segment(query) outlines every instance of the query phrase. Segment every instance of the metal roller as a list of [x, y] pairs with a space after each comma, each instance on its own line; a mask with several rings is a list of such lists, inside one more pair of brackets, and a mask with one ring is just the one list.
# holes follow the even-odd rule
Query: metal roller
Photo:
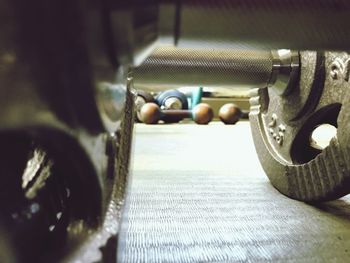
[[298, 66], [299, 62], [297, 54], [293, 53], [288, 50], [280, 50], [275, 52], [259, 50], [228, 50], [196, 49], [168, 47], [162, 47], [155, 50], [149, 58], [139, 67], [135, 68], [134, 73], [135, 86], [142, 89], [155, 91], [184, 86], [197, 86], [246, 89], [270, 86], [282, 86], [283, 90], [286, 86], [292, 73]]

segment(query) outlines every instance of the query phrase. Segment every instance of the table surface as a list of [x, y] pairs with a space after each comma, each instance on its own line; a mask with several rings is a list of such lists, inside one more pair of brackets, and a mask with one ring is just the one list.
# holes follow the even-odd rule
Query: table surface
[[253, 145], [248, 122], [241, 122], [233, 126], [226, 126], [220, 123], [212, 123], [206, 126], [190, 124], [149, 126], [140, 124], [136, 125], [136, 132], [131, 176], [118, 243], [118, 262], [304, 262], [350, 262], [350, 198], [346, 196], [338, 200], [313, 206], [285, 197], [271, 186], [260, 165]]

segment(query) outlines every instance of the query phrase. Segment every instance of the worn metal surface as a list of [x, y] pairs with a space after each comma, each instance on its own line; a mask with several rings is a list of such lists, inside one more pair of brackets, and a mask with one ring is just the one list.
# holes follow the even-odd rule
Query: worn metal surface
[[[338, 53], [332, 52], [319, 53], [311, 52], [301, 52], [301, 68], [299, 85], [295, 87], [290, 95], [282, 97], [275, 93], [274, 89], [257, 89], [252, 92], [250, 117], [253, 135], [258, 155], [264, 168], [272, 183], [279, 191], [293, 198], [310, 202], [334, 199], [344, 195], [350, 192], [349, 183], [350, 169], [349, 165], [348, 132], [348, 110], [349, 82], [349, 55], [343, 51]], [[337, 127], [337, 134], [323, 151], [312, 146], [311, 137], [313, 130], [321, 124], [329, 124]]]
[[135, 151], [132, 178], [118, 242], [118, 262], [310, 262], [348, 262], [350, 257], [350, 196], [335, 201], [313, 206], [283, 196], [271, 186], [260, 165], [252, 141], [248, 122], [240, 122], [233, 126], [226, 126], [220, 123], [205, 126], [191, 125], [168, 125], [148, 126], [140, 124], [136, 126]]

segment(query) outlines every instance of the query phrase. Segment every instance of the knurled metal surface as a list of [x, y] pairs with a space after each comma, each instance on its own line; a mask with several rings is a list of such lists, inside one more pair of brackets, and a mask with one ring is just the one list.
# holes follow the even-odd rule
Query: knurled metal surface
[[140, 67], [136, 68], [134, 72], [135, 86], [149, 85], [172, 85], [176, 86], [180, 85], [227, 86], [245, 86], [254, 87], [264, 85], [268, 82], [271, 73], [272, 65], [272, 57], [270, 51], [235, 50], [217, 49], [200, 49], [184, 48], [162, 47], [156, 49], [152, 54]]

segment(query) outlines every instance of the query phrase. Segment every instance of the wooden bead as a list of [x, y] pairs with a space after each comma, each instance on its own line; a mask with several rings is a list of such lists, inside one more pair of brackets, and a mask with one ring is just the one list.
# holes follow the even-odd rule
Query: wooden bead
[[219, 117], [222, 122], [226, 124], [235, 124], [240, 118], [242, 114], [242, 113], [239, 107], [236, 105], [232, 103], [229, 103], [222, 106], [219, 111]]
[[156, 103], [146, 103], [141, 107], [140, 114], [140, 119], [143, 123], [150, 124], [157, 124], [161, 117], [161, 111], [159, 107]]
[[198, 124], [208, 124], [213, 118], [214, 114], [212, 109], [208, 104], [204, 103], [200, 103], [193, 108], [192, 112], [193, 116], [193, 120]]
[[198, 124], [208, 124], [212, 120], [214, 115], [211, 107], [207, 104], [201, 103], [195, 106], [192, 111], [190, 110], [161, 110], [157, 104], [153, 103], [147, 103], [142, 106], [140, 113], [140, 118], [143, 123], [150, 124], [156, 124], [160, 120], [174, 120], [179, 121], [185, 118], [191, 118]]

